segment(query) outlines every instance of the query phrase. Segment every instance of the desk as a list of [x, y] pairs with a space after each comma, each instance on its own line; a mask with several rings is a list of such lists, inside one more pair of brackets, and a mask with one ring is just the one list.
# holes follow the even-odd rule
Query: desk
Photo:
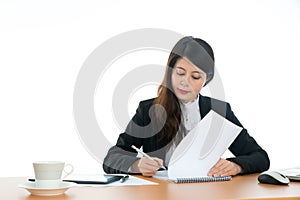
[[52, 199], [59, 200], [91, 200], [95, 199], [112, 200], [118, 199], [123, 200], [143, 200], [147, 199], [156, 200], [177, 200], [210, 199], [262, 199], [300, 199], [300, 182], [292, 182], [287, 186], [283, 186], [263, 184], [259, 184], [257, 180], [258, 174], [254, 174], [250, 175], [233, 177], [232, 181], [218, 182], [197, 183], [177, 184], [151, 178], [145, 178], [148, 180], [159, 183], [159, 185], [133, 186], [111, 187], [101, 187], [97, 188], [93, 187], [74, 187], [69, 189], [62, 195], [51, 197], [42, 197], [30, 195], [25, 189], [16, 187], [17, 185], [26, 182], [27, 178], [26, 177], [12, 178], [0, 178], [0, 200], [35, 200], [39, 199], [46, 200]]

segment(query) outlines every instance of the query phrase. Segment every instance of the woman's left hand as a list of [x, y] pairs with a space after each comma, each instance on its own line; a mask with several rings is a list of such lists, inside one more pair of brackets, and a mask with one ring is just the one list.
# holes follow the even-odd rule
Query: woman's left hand
[[208, 176], [212, 176], [216, 177], [221, 176], [233, 176], [239, 174], [242, 170], [240, 166], [235, 163], [232, 162], [221, 158], [210, 170], [208, 174]]

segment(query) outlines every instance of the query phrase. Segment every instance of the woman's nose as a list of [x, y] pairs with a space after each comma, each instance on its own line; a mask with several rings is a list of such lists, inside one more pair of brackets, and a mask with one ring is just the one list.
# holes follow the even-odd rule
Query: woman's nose
[[188, 82], [187, 77], [183, 77], [180, 82], [180, 85], [184, 86], [188, 86]]

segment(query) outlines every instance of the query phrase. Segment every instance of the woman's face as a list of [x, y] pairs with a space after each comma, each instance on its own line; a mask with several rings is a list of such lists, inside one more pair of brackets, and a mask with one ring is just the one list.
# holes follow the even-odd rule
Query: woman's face
[[190, 102], [196, 99], [197, 96], [200, 92], [202, 88], [206, 81], [206, 73], [196, 66], [190, 61], [186, 58], [179, 58], [175, 64], [172, 73], [172, 86], [175, 94], [178, 99], [184, 103]]

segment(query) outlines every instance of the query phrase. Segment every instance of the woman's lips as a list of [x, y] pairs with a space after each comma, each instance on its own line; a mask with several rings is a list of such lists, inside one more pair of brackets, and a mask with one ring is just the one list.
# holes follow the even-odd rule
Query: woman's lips
[[183, 90], [178, 88], [179, 93], [184, 94], [190, 93], [188, 92], [190, 91]]

